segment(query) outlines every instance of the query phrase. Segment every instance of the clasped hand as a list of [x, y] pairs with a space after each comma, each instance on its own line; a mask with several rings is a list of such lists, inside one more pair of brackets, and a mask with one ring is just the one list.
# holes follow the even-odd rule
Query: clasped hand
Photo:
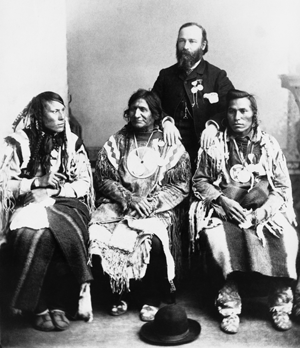
[[59, 187], [60, 182], [66, 180], [66, 176], [63, 174], [55, 172], [51, 172], [49, 173], [48, 173], [43, 176], [35, 178], [34, 182], [36, 187], [36, 188], [26, 193], [24, 201], [24, 205], [27, 205], [34, 202], [39, 203], [49, 197], [47, 192], [47, 188], [58, 189]]
[[41, 177], [36, 178], [35, 181], [38, 181], [38, 187], [47, 187], [58, 188], [60, 182], [66, 180], [66, 176], [64, 174], [56, 172], [51, 172]]
[[[224, 210], [228, 218], [235, 221], [239, 224], [247, 224], [250, 228], [251, 224], [251, 217], [252, 211], [245, 209], [237, 202], [225, 196], [221, 196], [220, 199], [220, 204]], [[250, 222], [250, 227], [249, 225]]]
[[133, 216], [134, 217], [140, 216], [141, 217], [148, 217], [153, 211], [152, 199], [151, 198], [143, 197], [145, 198], [141, 197], [133, 196], [130, 205], [130, 211], [129, 215]]

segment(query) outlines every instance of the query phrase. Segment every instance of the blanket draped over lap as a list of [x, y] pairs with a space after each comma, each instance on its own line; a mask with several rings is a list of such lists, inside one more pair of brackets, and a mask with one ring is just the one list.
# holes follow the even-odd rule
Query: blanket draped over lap
[[[231, 168], [241, 168], [241, 163], [236, 153], [236, 147], [231, 146], [232, 138], [226, 133], [221, 133], [213, 146], [206, 151], [200, 149], [198, 160], [198, 168], [193, 179], [193, 187], [195, 198], [191, 205], [189, 214], [190, 230], [190, 237], [192, 248], [198, 240], [201, 250], [210, 261], [219, 268], [225, 279], [231, 273], [235, 271], [248, 272], [258, 272], [267, 276], [297, 279], [296, 265], [299, 243], [297, 232], [294, 227], [294, 215], [290, 180], [284, 156], [276, 140], [271, 136], [263, 132], [259, 129], [252, 139], [253, 149], [251, 166], [245, 168], [251, 172], [249, 182], [238, 183]], [[239, 225], [227, 216], [221, 206], [217, 204], [216, 199], [222, 194], [236, 201], [251, 214], [252, 210], [256, 215], [265, 217], [246, 226]]]
[[89, 219], [89, 212], [87, 206], [78, 200], [73, 198], [56, 198], [55, 204], [44, 208], [46, 212], [49, 225], [49, 228], [41, 228], [37, 230], [26, 226], [11, 231], [8, 235], [8, 241], [12, 248], [14, 257], [17, 261], [15, 265], [13, 278], [15, 291], [13, 295], [12, 306], [24, 310], [33, 311], [37, 304], [44, 279], [56, 245], [58, 244], [79, 285], [92, 279], [89, 266], [86, 263], [87, 258], [86, 247], [88, 240], [88, 235], [87, 226]]
[[284, 217], [278, 215], [278, 219], [285, 232], [279, 238], [270, 233], [265, 233], [266, 244], [263, 246], [260, 240], [258, 239], [254, 229], [241, 229], [234, 224], [215, 218], [212, 219], [212, 224], [207, 228], [203, 230], [200, 237], [201, 247], [207, 257], [212, 258], [214, 263], [220, 268], [225, 279], [231, 273], [235, 271], [246, 272], [257, 272], [264, 275], [274, 277], [285, 277], [295, 279], [297, 278], [296, 269], [296, 259], [298, 251], [298, 238], [295, 230]]
[[[163, 221], [156, 217], [144, 219], [134, 219], [129, 216], [125, 216], [120, 223], [117, 223], [111, 234], [106, 227], [97, 225], [95, 232], [98, 236], [94, 238], [93, 228], [90, 228], [90, 232], [93, 236], [90, 248], [89, 250], [90, 254], [97, 254], [101, 256], [102, 266], [105, 272], [110, 276], [112, 289], [116, 292], [122, 291], [125, 288], [129, 289], [129, 279], [142, 279], [146, 273], [147, 265], [150, 261], [151, 239], [154, 233], [159, 238], [162, 243], [167, 263], [167, 275], [170, 282], [175, 278], [175, 266], [174, 259], [169, 249], [178, 249], [179, 245], [173, 248], [171, 246], [168, 230]], [[173, 239], [175, 244], [178, 236], [174, 235]], [[108, 204], [105, 209], [114, 208]], [[95, 219], [90, 222], [93, 223]]]
[[[79, 288], [92, 279], [90, 268], [87, 264], [88, 224], [90, 214], [94, 207], [94, 193], [91, 166], [82, 140], [70, 131], [68, 122], [66, 122], [64, 141], [51, 149], [47, 155], [49, 159], [47, 173], [58, 172], [64, 174], [64, 179], [59, 182], [59, 192], [53, 193], [53, 186], [35, 187], [35, 180], [46, 175], [41, 163], [44, 155], [37, 164], [36, 172], [32, 174], [27, 171], [30, 162], [33, 140], [36, 134], [30, 127], [19, 129], [6, 138], [0, 149], [0, 199], [1, 235], [0, 242], [6, 242], [13, 269], [10, 275], [12, 282], [12, 307], [22, 310], [35, 311], [43, 291], [47, 291], [49, 283], [53, 284], [56, 280], [56, 276], [50, 270], [59, 268], [61, 263], [68, 274]], [[36, 198], [28, 204], [26, 200], [34, 191], [38, 193]], [[64, 284], [63, 289], [69, 291], [74, 285]], [[78, 299], [71, 299], [75, 306]], [[47, 279], [51, 278], [46, 287]]]
[[[120, 132], [110, 137], [99, 154], [96, 166], [96, 183], [97, 191], [100, 195], [98, 202], [98, 207], [92, 215], [89, 229], [91, 242], [89, 249], [90, 255], [96, 254], [100, 255], [103, 269], [110, 276], [112, 291], [119, 292], [129, 288], [129, 279], [143, 279], [150, 260], [151, 240], [154, 233], [162, 243], [167, 263], [167, 272], [168, 278], [171, 283], [175, 275], [175, 264], [177, 260], [176, 254], [180, 253], [181, 236], [178, 232], [178, 223], [174, 208], [189, 194], [190, 164], [188, 155], [181, 144], [168, 147], [162, 140], [162, 132], [158, 130], [147, 136], [144, 141], [152, 152], [154, 161], [149, 164], [149, 168], [154, 168], [149, 175], [142, 177], [133, 174], [135, 167], [130, 168], [130, 155], [136, 148], [133, 135], [125, 126]], [[146, 197], [153, 203], [153, 213], [147, 218], [138, 218], [128, 215], [128, 207], [133, 195], [139, 197]], [[141, 144], [139, 149], [144, 149]]]

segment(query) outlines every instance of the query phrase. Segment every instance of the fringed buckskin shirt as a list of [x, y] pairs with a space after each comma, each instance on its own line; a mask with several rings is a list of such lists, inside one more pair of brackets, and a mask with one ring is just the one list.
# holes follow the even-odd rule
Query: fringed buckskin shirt
[[[268, 184], [268, 197], [261, 207], [256, 208], [261, 211], [259, 216], [264, 216], [262, 220], [257, 222], [257, 231], [259, 236], [263, 241], [262, 229], [265, 225], [272, 233], [272, 219], [277, 212], [284, 213], [290, 223], [295, 222], [295, 217], [292, 197], [291, 184], [285, 158], [283, 153], [278, 143], [274, 137], [264, 132], [258, 126], [256, 134], [252, 134], [251, 141], [255, 150], [253, 155], [255, 164], [252, 168], [252, 178], [251, 182], [239, 185], [250, 192], [264, 181]], [[207, 150], [200, 149], [198, 156], [198, 165], [197, 170], [193, 178], [193, 191], [195, 196], [203, 202], [203, 211], [212, 208], [217, 215], [224, 218], [224, 211], [215, 201], [222, 193], [224, 188], [232, 184], [232, 179], [230, 174], [230, 170], [233, 164], [238, 163], [234, 148], [231, 144], [232, 139], [227, 130], [223, 133], [220, 133], [211, 147]], [[191, 234], [199, 233], [199, 227], [197, 232], [193, 231], [194, 227], [191, 225]], [[205, 227], [205, 222], [202, 220], [202, 227]]]
[[[97, 201], [97, 210], [93, 213], [90, 225], [90, 237], [91, 241], [89, 251], [90, 255], [95, 254], [101, 255], [103, 270], [110, 275], [113, 291], [119, 291], [129, 286], [129, 278], [142, 279], [145, 273], [151, 247], [149, 243], [149, 236], [155, 234], [161, 239], [167, 260], [168, 268], [168, 275], [170, 282], [174, 277], [174, 262], [170, 253], [170, 246], [176, 247], [176, 239], [171, 240], [168, 235], [176, 218], [173, 209], [189, 195], [191, 172], [189, 156], [181, 143], [173, 146], [168, 146], [164, 143], [162, 132], [158, 129], [146, 134], [137, 133], [134, 135], [133, 130], [126, 126], [117, 133], [111, 136], [100, 151], [97, 159], [95, 178]], [[133, 196], [146, 197], [152, 203], [152, 213], [146, 218], [130, 216], [130, 204]], [[131, 165], [130, 155], [138, 148], [142, 153], [142, 149], [151, 149], [154, 161], [150, 161], [144, 170], [149, 172], [148, 176], [138, 171], [139, 160], [135, 157], [136, 165]], [[154, 162], [156, 163], [152, 171], [151, 167]]]

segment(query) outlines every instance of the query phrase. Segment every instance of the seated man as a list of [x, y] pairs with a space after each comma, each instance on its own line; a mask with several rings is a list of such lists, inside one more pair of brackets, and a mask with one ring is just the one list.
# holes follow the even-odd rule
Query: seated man
[[239, 325], [239, 316], [242, 304], [239, 289], [242, 279], [263, 280], [268, 279], [269, 291], [269, 305], [272, 322], [276, 329], [287, 330], [291, 328], [290, 314], [292, 309], [293, 297], [291, 286], [296, 278], [296, 260], [298, 249], [297, 233], [291, 224], [294, 220], [294, 213], [292, 205], [291, 185], [284, 155], [275, 139], [258, 128], [256, 99], [246, 92], [231, 89], [227, 96], [227, 129], [218, 135], [213, 146], [205, 150], [200, 149], [198, 156], [198, 167], [193, 178], [193, 192], [198, 201], [193, 202], [190, 209], [190, 230], [192, 237], [198, 238], [208, 267], [214, 267], [214, 273], [209, 274], [213, 278], [218, 271], [223, 277], [223, 287], [219, 290], [216, 301], [217, 308], [222, 317], [221, 329], [227, 333], [237, 333]]
[[[8, 230], [6, 235], [8, 252], [11, 257], [12, 265], [9, 276], [12, 284], [12, 294], [11, 305], [14, 309], [33, 313], [33, 327], [41, 331], [64, 330], [70, 326], [67, 314], [76, 315], [78, 303], [82, 303], [83, 298], [87, 295], [88, 307], [83, 313], [81, 305], [79, 312], [88, 320], [92, 318], [89, 288], [89, 283], [93, 278], [87, 262], [88, 222], [94, 202], [93, 187], [90, 164], [82, 141], [72, 132], [65, 114], [64, 100], [55, 92], [45, 92], [34, 97], [21, 113], [14, 123], [14, 133], [7, 137], [1, 149], [0, 164], [0, 196], [1, 232]], [[82, 296], [78, 296], [81, 287]]]
[[174, 291], [173, 279], [175, 275], [174, 260], [180, 238], [174, 231], [176, 217], [173, 210], [189, 193], [191, 173], [189, 156], [180, 142], [171, 146], [165, 144], [160, 126], [162, 117], [162, 110], [160, 101], [154, 92], [140, 89], [130, 97], [124, 116], [128, 124], [118, 132], [110, 137], [98, 154], [95, 176], [96, 193], [99, 198], [97, 202], [98, 207], [92, 216], [89, 230], [90, 236], [89, 255], [100, 255], [102, 267], [105, 273], [109, 275], [112, 290], [116, 295], [111, 311], [111, 315], [119, 315], [125, 313], [127, 309], [127, 303], [119, 295], [123, 295], [129, 288], [130, 279], [140, 279], [142, 287], [141, 291], [143, 307], [140, 313], [141, 321], [152, 321], [161, 301], [166, 280], [169, 280], [169, 291]]

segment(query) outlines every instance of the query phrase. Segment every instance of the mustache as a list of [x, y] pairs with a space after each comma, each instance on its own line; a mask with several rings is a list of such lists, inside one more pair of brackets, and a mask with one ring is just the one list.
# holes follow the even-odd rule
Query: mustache
[[181, 54], [182, 54], [191, 55], [189, 56], [194, 55], [192, 53], [187, 50], [183, 49], [181, 52]]
[[197, 61], [201, 59], [202, 55], [200, 50], [198, 50], [191, 52], [185, 49], [179, 50], [177, 47], [176, 52], [176, 56], [179, 66], [180, 67], [186, 70], [191, 68]]
[[177, 51], [177, 56], [179, 59], [182, 58], [195, 58], [196, 54], [196, 52], [190, 52], [184, 49], [180, 51], [178, 49]]

